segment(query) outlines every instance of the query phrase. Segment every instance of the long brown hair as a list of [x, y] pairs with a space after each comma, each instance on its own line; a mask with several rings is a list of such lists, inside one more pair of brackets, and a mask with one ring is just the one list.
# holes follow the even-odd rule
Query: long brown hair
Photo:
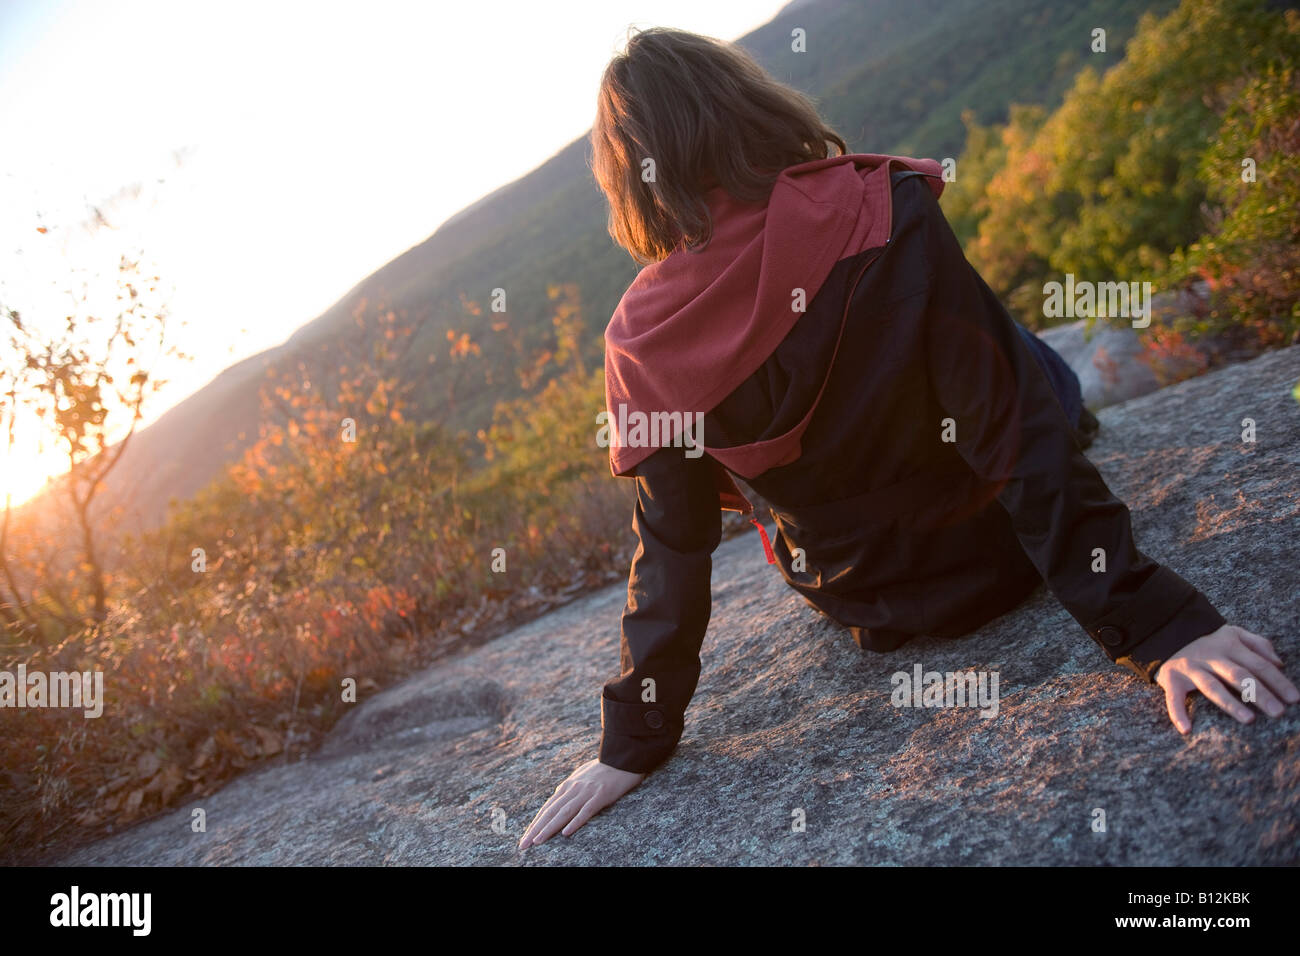
[[[708, 242], [712, 229], [704, 193], [718, 184], [738, 200], [766, 200], [777, 175], [787, 166], [848, 152], [844, 140], [823, 122], [809, 97], [773, 79], [743, 48], [708, 37], [674, 29], [654, 28], [636, 32], [606, 67], [599, 88], [596, 119], [591, 132], [593, 172], [609, 203], [608, 232], [642, 264], [662, 260], [682, 242], [692, 249]], [[642, 177], [645, 160], [653, 160], [653, 176]]]

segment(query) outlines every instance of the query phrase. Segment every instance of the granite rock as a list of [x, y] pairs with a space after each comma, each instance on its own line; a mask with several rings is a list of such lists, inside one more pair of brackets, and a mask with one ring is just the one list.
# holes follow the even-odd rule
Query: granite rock
[[[209, 797], [82, 849], [64, 861], [73, 864], [739, 864], [1248, 865], [1300, 863], [1300, 706], [1244, 727], [1197, 696], [1192, 734], [1181, 738], [1167, 719], [1160, 691], [1110, 663], [1049, 592], [1041, 587], [1014, 611], [957, 640], [920, 639], [887, 656], [859, 651], [847, 632], [805, 604], [764, 561], [756, 531], [722, 543], [715, 556], [713, 617], [703, 648], [704, 671], [678, 752], [631, 793], [575, 834], [520, 853], [515, 846], [523, 829], [564, 775], [594, 755], [599, 731], [598, 688], [617, 668], [621, 584], [597, 591], [364, 701], [309, 758], [249, 774]], [[1295, 584], [1300, 531], [1300, 349], [1297, 345], [1104, 409], [1090, 457], [1132, 513], [1139, 547], [1201, 588], [1230, 621], [1273, 638], [1293, 680], [1300, 678], [1300, 589]], [[998, 671], [1000, 708], [992, 719], [973, 708], [895, 708], [890, 675], [918, 664], [927, 671]], [[191, 809], [206, 810], [207, 832], [191, 833]], [[1256, 442], [1242, 442], [1242, 419], [1255, 420]]]

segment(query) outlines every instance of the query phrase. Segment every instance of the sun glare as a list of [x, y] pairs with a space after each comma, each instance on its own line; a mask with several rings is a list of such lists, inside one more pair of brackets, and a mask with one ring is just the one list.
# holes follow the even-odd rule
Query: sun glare
[[25, 423], [20, 420], [15, 429], [15, 441], [12, 451], [7, 448], [7, 438], [0, 441], [0, 509], [8, 495], [11, 507], [15, 507], [29, 500], [42, 490], [49, 479], [67, 471], [67, 459], [47, 442], [44, 450], [38, 440], [33, 423]]

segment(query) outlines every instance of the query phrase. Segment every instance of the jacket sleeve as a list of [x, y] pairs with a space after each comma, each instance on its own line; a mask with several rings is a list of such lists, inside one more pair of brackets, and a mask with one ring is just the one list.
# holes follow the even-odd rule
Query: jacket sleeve
[[649, 773], [674, 751], [684, 729], [684, 713], [697, 685], [701, 667], [699, 654], [711, 613], [711, 557], [721, 538], [721, 516], [718, 494], [708, 457], [686, 458], [683, 448], [661, 448], [635, 468], [637, 491], [632, 526], [639, 540], [630, 568], [627, 602], [621, 618], [620, 676], [605, 683], [601, 695], [602, 734], [598, 756], [601, 762], [630, 772]]
[[[910, 186], [926, 193], [926, 250], [934, 276], [924, 338], [932, 384], [944, 414], [955, 420], [956, 450], [983, 480], [1002, 484], [997, 497], [1010, 516], [1020, 544], [1052, 592], [1112, 661], [1126, 667], [1150, 683], [1162, 663], [1185, 645], [1225, 624], [1225, 619], [1199, 590], [1172, 570], [1157, 563], [1135, 546], [1129, 508], [1115, 497], [1078, 446], [1076, 436], [1047, 379], [1001, 302], [963, 255], [959, 244], [930, 191]], [[934, 422], [935, 436], [941, 435], [941, 422]]]

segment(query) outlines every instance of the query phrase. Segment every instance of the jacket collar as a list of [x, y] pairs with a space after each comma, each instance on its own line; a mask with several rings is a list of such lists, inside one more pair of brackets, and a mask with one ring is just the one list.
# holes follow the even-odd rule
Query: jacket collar
[[[615, 424], [635, 416], [678, 412], [685, 425], [714, 407], [765, 362], [799, 318], [798, 301], [811, 302], [838, 260], [884, 245], [891, 227], [890, 169], [895, 165], [925, 173], [936, 198], [943, 190], [939, 164], [934, 160], [875, 154], [847, 154], [788, 167], [779, 174], [765, 203], [742, 202], [717, 186], [705, 195], [714, 229], [706, 247], [692, 252], [682, 248], [642, 269], [623, 296], [605, 332], [605, 387], [610, 426], [610, 465], [613, 475], [625, 474], [660, 447], [685, 441], [681, 435], [651, 437], [652, 443], [629, 444]], [[709, 449], [704, 435], [705, 448], [719, 461], [745, 462], [737, 472], [749, 478], [797, 451], [797, 440], [763, 442], [765, 450]], [[718, 486], [724, 493], [724, 508], [747, 511], [743, 497], [720, 467]]]

